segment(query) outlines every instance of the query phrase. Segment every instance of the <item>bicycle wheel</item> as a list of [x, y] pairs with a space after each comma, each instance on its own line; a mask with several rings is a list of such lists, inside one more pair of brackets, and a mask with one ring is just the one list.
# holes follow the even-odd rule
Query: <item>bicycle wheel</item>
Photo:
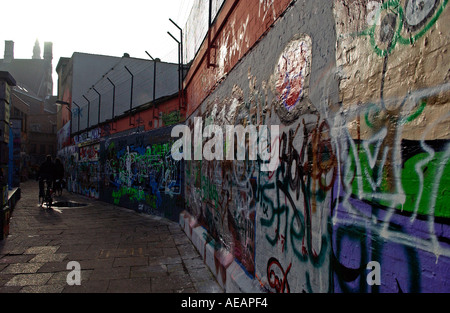
[[51, 209], [52, 203], [52, 201], [53, 203], [52, 198], [50, 194], [47, 194], [46, 197], [45, 202], [47, 209]]

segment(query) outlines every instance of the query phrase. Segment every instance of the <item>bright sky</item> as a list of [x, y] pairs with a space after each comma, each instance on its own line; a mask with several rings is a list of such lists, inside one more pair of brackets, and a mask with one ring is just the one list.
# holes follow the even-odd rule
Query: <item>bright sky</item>
[[[44, 43], [48, 41], [53, 42], [53, 69], [55, 69], [60, 57], [71, 57], [74, 52], [80, 52], [121, 57], [126, 52], [132, 57], [149, 59], [146, 50], [154, 58], [159, 58], [163, 61], [178, 63], [178, 45], [167, 33], [168, 31], [178, 39], [181, 32], [169, 21], [169, 17], [183, 29], [192, 6], [193, 0], [44, 0], [14, 0], [12, 1], [3, 1], [1, 5], [0, 52], [0, 60], [4, 55], [4, 40], [14, 40], [14, 58], [19, 59], [31, 59], [35, 42], [37, 38], [41, 47], [41, 57], [43, 57]], [[54, 95], [57, 91], [57, 76], [54, 72]]]

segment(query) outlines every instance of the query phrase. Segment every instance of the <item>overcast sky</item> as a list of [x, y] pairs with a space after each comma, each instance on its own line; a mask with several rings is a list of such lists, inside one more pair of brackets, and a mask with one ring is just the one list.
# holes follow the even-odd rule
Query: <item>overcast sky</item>
[[[34, 44], [37, 38], [41, 47], [41, 57], [43, 56], [44, 42], [53, 42], [53, 69], [55, 69], [60, 57], [71, 57], [74, 52], [81, 52], [122, 57], [124, 53], [128, 53], [132, 57], [149, 59], [145, 51], [149, 52], [153, 57], [168, 62], [178, 62], [177, 44], [167, 33], [168, 31], [179, 39], [180, 31], [169, 21], [169, 17], [183, 29], [194, 0], [53, 0], [15, 0], [11, 1], [2, 1], [1, 7], [0, 50], [0, 60], [4, 54], [4, 40], [14, 40], [14, 58], [19, 59], [28, 59], [32, 57]], [[57, 75], [54, 73], [54, 95], [56, 92], [56, 83]]]

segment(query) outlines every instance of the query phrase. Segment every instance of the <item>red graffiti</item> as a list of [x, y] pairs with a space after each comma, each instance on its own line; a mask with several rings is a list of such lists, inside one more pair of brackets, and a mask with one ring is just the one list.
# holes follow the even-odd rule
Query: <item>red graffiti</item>
[[275, 231], [277, 240], [278, 242], [281, 238], [282, 252], [284, 252], [285, 246], [285, 236], [284, 236], [280, 234], [279, 233], [278, 229], [277, 227]]
[[[269, 259], [267, 267], [267, 274], [270, 287], [274, 288], [277, 293], [290, 293], [290, 288], [287, 280], [287, 276], [291, 268], [292, 264], [291, 262], [285, 272], [280, 263], [277, 259], [273, 257]], [[276, 273], [282, 274], [279, 277]]]

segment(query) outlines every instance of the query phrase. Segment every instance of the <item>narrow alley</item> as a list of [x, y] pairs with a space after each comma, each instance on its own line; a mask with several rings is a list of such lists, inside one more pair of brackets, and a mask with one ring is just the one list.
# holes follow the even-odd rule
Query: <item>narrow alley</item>
[[[147, 214], [139, 214], [133, 211], [65, 192], [55, 201], [85, 204], [86, 206], [45, 209], [38, 206], [38, 183], [31, 180], [21, 184], [21, 198], [18, 202], [10, 220], [10, 235], [0, 243], [0, 293], [8, 292], [43, 293], [118, 293], [216, 293], [223, 291], [187, 237], [182, 231], [177, 223]], [[81, 275], [80, 285], [69, 285], [68, 281], [75, 277], [69, 275], [74, 268], [68, 266], [69, 262], [78, 262]]]

